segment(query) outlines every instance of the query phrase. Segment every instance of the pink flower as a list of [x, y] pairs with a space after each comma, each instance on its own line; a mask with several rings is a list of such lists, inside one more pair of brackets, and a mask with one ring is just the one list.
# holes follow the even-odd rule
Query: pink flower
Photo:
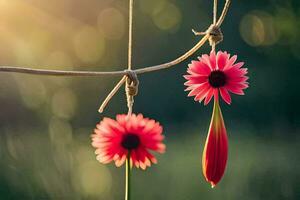
[[213, 187], [220, 181], [225, 171], [228, 155], [228, 142], [226, 130], [221, 110], [219, 104], [220, 103], [215, 99], [213, 113], [210, 126], [203, 153], [202, 164], [203, 174], [205, 178], [211, 185]]
[[201, 57], [198, 57], [199, 61], [193, 61], [189, 66], [187, 72], [190, 74], [184, 76], [187, 81], [185, 84], [187, 87], [186, 91], [190, 91], [189, 96], [195, 96], [194, 100], [201, 102], [204, 100], [204, 104], [207, 105], [213, 97], [218, 100], [219, 91], [222, 98], [227, 104], [231, 104], [231, 97], [229, 92], [240, 95], [244, 95], [243, 89], [246, 89], [248, 86], [248, 77], [246, 76], [247, 72], [247, 68], [241, 68], [245, 64], [242, 62], [235, 63], [237, 59], [237, 56], [231, 56], [226, 52], [218, 51], [217, 56], [213, 50], [209, 55], [205, 54]]
[[162, 142], [164, 138], [162, 134], [163, 129], [158, 122], [147, 118], [144, 118], [142, 114], [137, 115], [133, 114], [127, 119], [127, 115], [121, 114], [123, 115], [117, 115], [115, 120], [108, 118], [104, 118], [96, 127], [92, 136], [92, 146], [96, 148], [97, 160], [102, 163], [106, 164], [114, 161], [116, 166], [118, 167], [124, 164], [128, 154], [130, 151], [130, 160], [132, 164], [138, 168], [146, 169], [147, 166], [150, 167], [152, 163], [157, 163], [156, 158], [148, 151], [151, 150], [161, 153], [165, 153], [165, 146]]

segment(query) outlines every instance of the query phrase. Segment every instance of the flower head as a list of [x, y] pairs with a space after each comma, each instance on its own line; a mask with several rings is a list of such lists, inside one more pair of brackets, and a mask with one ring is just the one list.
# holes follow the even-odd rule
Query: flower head
[[187, 87], [186, 91], [190, 91], [189, 96], [195, 96], [194, 100], [201, 102], [204, 100], [204, 104], [207, 105], [213, 97], [218, 100], [219, 91], [222, 98], [226, 103], [231, 104], [231, 97], [229, 92], [240, 95], [244, 95], [243, 89], [246, 89], [248, 86], [248, 77], [246, 76], [247, 72], [247, 68], [241, 68], [245, 64], [242, 62], [235, 63], [237, 59], [237, 56], [230, 57], [230, 53], [219, 51], [216, 55], [213, 50], [209, 55], [205, 54], [198, 58], [200, 61], [193, 61], [189, 66], [187, 71], [189, 75], [184, 76], [187, 81], [185, 84]]
[[157, 163], [156, 158], [148, 151], [150, 150], [162, 153], [165, 151], [165, 146], [162, 142], [164, 138], [162, 134], [162, 128], [159, 123], [147, 118], [144, 118], [142, 114], [137, 115], [133, 114], [127, 118], [127, 115], [116, 115], [116, 120], [108, 118], [104, 118], [96, 127], [92, 136], [92, 146], [96, 148], [97, 160], [102, 163], [106, 164], [114, 161], [116, 166], [120, 166], [124, 164], [128, 154], [130, 151], [130, 160], [132, 164], [138, 168], [146, 169], [147, 166], [151, 166], [151, 163]]
[[221, 110], [219, 104], [219, 102], [215, 100], [214, 105], [213, 113], [210, 126], [203, 153], [202, 162], [203, 174], [205, 178], [211, 185], [213, 187], [220, 181], [225, 171], [228, 155], [228, 142], [226, 130]]

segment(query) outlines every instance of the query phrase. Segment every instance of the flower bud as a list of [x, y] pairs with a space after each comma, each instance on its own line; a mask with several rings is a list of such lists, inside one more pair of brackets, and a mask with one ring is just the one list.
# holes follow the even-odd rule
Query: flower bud
[[212, 117], [209, 130], [204, 149], [203, 153], [202, 162], [203, 174], [205, 178], [211, 185], [213, 187], [220, 181], [225, 171], [228, 155], [228, 140], [225, 126], [221, 110], [219, 104], [220, 103], [215, 99]]

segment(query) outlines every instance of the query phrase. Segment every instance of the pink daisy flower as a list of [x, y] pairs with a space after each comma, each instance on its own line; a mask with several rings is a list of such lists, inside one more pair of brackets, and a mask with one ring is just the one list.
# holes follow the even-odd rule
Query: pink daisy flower
[[241, 68], [245, 64], [242, 62], [235, 63], [237, 59], [236, 55], [231, 57], [227, 52], [219, 51], [216, 55], [213, 50], [209, 55], [205, 54], [198, 58], [200, 61], [193, 61], [189, 66], [187, 72], [190, 74], [184, 76], [187, 81], [185, 84], [187, 87], [186, 91], [190, 91], [189, 96], [195, 96], [194, 100], [201, 102], [204, 100], [204, 104], [207, 105], [211, 100], [213, 96], [217, 101], [219, 92], [222, 98], [227, 104], [231, 104], [231, 97], [229, 92], [240, 95], [244, 95], [243, 90], [248, 87], [247, 68]]
[[114, 161], [116, 166], [119, 167], [125, 163], [128, 153], [130, 152], [130, 163], [138, 168], [145, 169], [151, 166], [151, 163], [157, 163], [157, 159], [148, 151], [151, 150], [160, 153], [164, 153], [166, 147], [162, 142], [164, 138], [162, 134], [163, 129], [157, 121], [150, 119], [144, 118], [142, 114], [134, 115], [133, 113], [128, 119], [126, 114], [116, 115], [116, 120], [108, 118], [104, 118], [96, 127], [92, 136], [92, 146], [96, 148], [97, 160], [104, 164]]

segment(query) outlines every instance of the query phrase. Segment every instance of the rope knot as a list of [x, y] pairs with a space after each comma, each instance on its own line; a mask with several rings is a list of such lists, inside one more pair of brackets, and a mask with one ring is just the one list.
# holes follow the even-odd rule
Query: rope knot
[[125, 88], [126, 92], [127, 95], [132, 97], [137, 95], [138, 94], [138, 90], [139, 82], [137, 75], [133, 70], [125, 70], [126, 76], [126, 84]]
[[223, 41], [223, 34], [220, 27], [214, 24], [212, 24], [208, 29], [206, 32], [210, 36], [209, 39], [209, 43], [212, 47], [215, 44], [217, 44]]

